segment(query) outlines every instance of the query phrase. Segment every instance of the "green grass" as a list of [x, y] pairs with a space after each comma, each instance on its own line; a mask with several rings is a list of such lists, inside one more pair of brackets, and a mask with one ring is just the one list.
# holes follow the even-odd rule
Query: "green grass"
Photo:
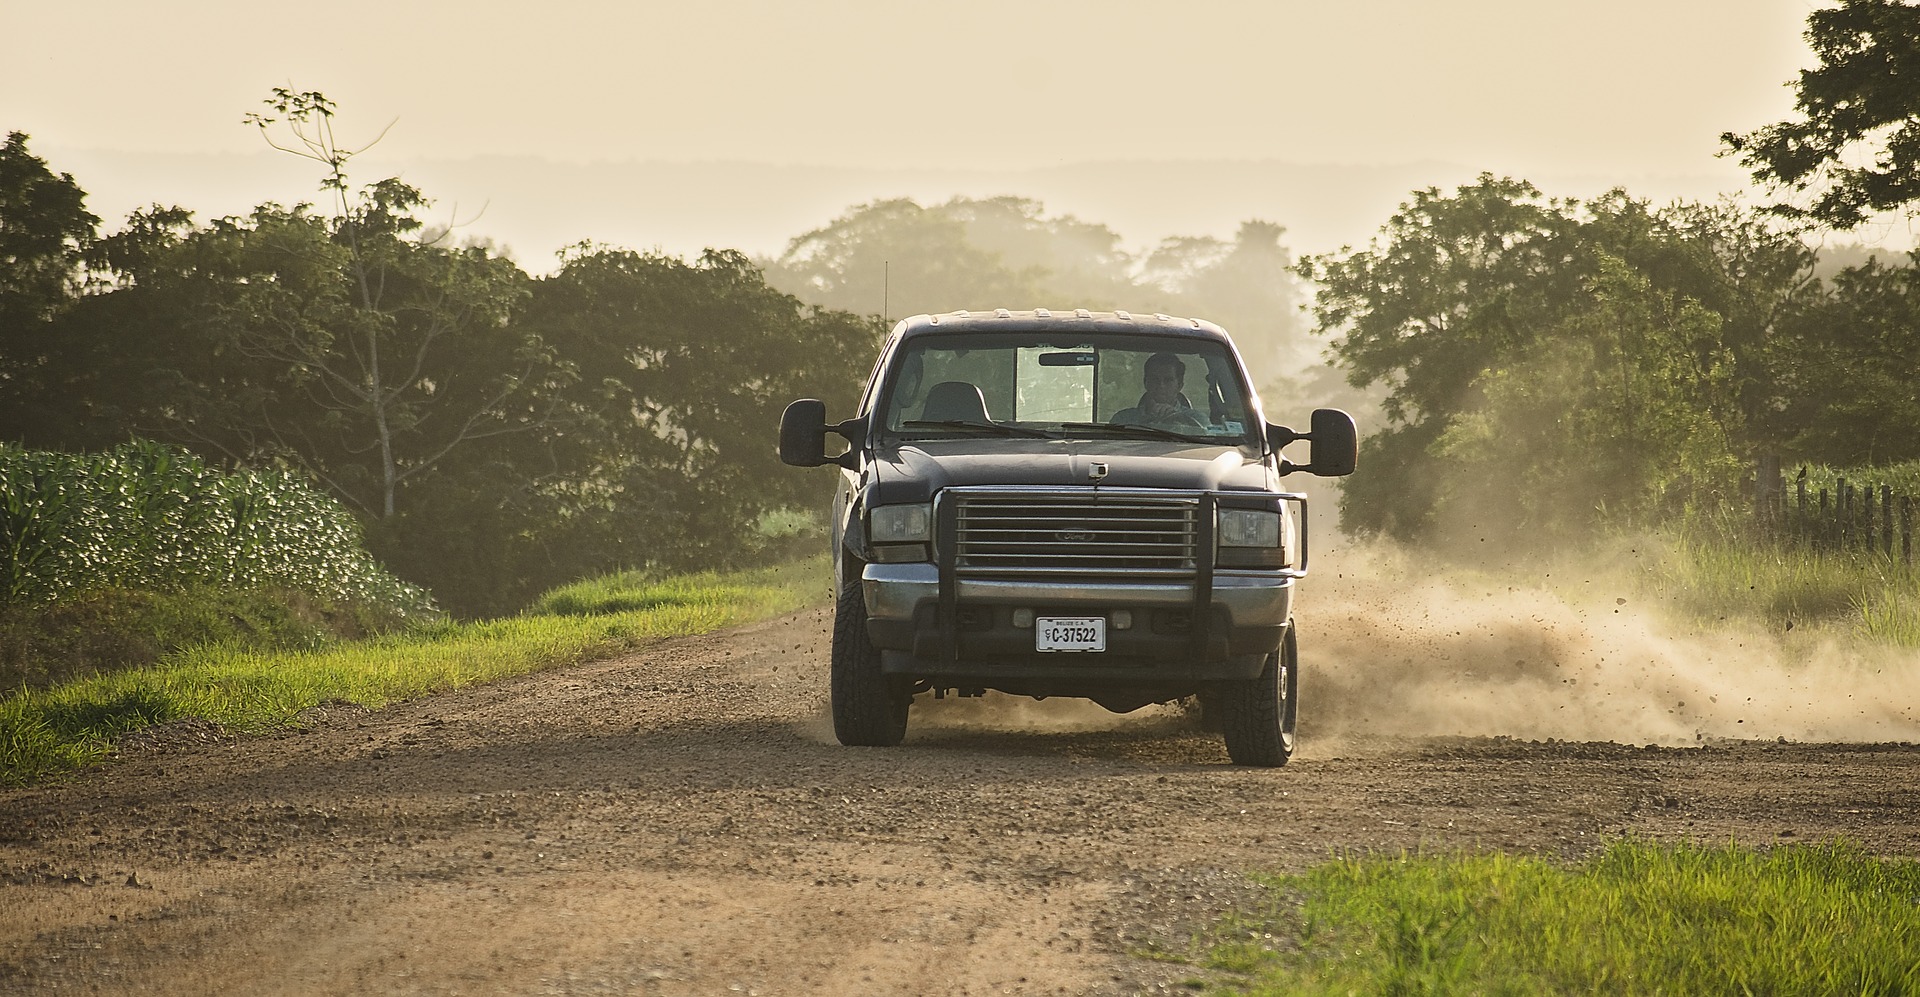
[[1897, 646], [1920, 647], [1920, 572], [1885, 558], [1822, 552], [1797, 544], [1778, 544], [1733, 538], [1712, 530], [1695, 530], [1677, 539], [1666, 554], [1647, 558], [1638, 583], [1643, 591], [1701, 619], [1753, 618], [1776, 630], [1787, 621]]
[[241, 590], [201, 585], [177, 591], [110, 589], [88, 592], [52, 602], [0, 606], [0, 695], [28, 687], [43, 688], [113, 671], [155, 664], [166, 656], [197, 645], [220, 644], [270, 651], [315, 650], [337, 642], [394, 631], [433, 617], [427, 614], [408, 615], [388, 607], [332, 603], [296, 590], [278, 588]]
[[[550, 591], [535, 601], [528, 613], [567, 616], [590, 616], [682, 607], [693, 608], [736, 602], [752, 602], [766, 585], [761, 577], [766, 572], [723, 575], [711, 573], [665, 577], [635, 572], [583, 580]], [[823, 578], [827, 572], [821, 567], [814, 573]]]
[[622, 653], [661, 637], [701, 633], [802, 608], [820, 598], [826, 569], [817, 559], [750, 571], [648, 580], [632, 578], [574, 585], [551, 594], [522, 616], [477, 623], [440, 622], [405, 633], [291, 653], [206, 645], [177, 652], [151, 666], [105, 674], [43, 690], [25, 690], [0, 701], [0, 784], [22, 784], [105, 758], [117, 738], [143, 727], [196, 716], [237, 731], [261, 731], [289, 725], [305, 710], [332, 701], [375, 707], [420, 695]]
[[1493, 855], [1336, 859], [1301, 876], [1268, 879], [1278, 900], [1268, 912], [1244, 913], [1221, 923], [1197, 951], [1196, 961], [1237, 981], [1215, 991], [1238, 994], [1581, 994], [1792, 995], [1920, 993], [1920, 862], [1878, 859], [1845, 844], [1797, 845], [1764, 851], [1623, 841], [1572, 868], [1536, 858]]

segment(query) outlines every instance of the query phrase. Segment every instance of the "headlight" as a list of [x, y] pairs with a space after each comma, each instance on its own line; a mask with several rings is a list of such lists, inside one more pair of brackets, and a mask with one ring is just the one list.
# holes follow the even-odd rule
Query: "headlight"
[[1219, 509], [1216, 523], [1216, 564], [1221, 567], [1236, 568], [1282, 568], [1292, 564], [1292, 547], [1291, 524], [1285, 522], [1281, 511], [1267, 510]]
[[880, 563], [924, 562], [930, 560], [930, 536], [931, 514], [930, 504], [882, 506], [869, 509], [868, 536], [873, 561]]
[[869, 540], [878, 543], [913, 542], [927, 542], [930, 538], [931, 511], [930, 504], [884, 506], [872, 508], [869, 513]]
[[1217, 541], [1221, 547], [1276, 547], [1280, 546], [1281, 526], [1281, 515], [1276, 511], [1229, 509], [1220, 509], [1218, 515]]

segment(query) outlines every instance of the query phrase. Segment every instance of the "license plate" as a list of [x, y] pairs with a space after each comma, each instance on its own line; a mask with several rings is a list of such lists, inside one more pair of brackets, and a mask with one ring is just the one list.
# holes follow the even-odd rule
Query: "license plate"
[[1040, 652], [1098, 652], [1106, 650], [1106, 619], [1102, 617], [1072, 617], [1068, 618], [1039, 618], [1035, 620], [1036, 650]]

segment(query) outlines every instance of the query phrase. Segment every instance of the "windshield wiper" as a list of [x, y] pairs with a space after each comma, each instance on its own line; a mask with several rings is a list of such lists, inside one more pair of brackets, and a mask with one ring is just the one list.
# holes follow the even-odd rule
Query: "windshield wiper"
[[1185, 442], [1221, 442], [1221, 438], [1208, 435], [1199, 435], [1184, 433], [1144, 424], [1076, 423], [1066, 423], [1061, 425], [1063, 430], [1104, 432], [1143, 438], [1175, 440]]
[[1052, 433], [1021, 426], [976, 420], [908, 420], [901, 424], [903, 429], [911, 428], [967, 429], [984, 430], [1000, 434], [1045, 439], [1052, 439]]

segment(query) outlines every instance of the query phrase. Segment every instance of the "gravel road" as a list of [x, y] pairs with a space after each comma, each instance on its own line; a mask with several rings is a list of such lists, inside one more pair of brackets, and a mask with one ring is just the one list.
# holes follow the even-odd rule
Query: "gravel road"
[[[1404, 683], [1382, 691], [1400, 656], [1438, 662], [1458, 652], [1528, 676], [1578, 669], [1593, 641], [1542, 650], [1542, 632], [1578, 629], [1504, 598], [1499, 619], [1420, 626], [1421, 606], [1395, 602], [1407, 619], [1381, 619], [1369, 608], [1379, 586], [1343, 575], [1317, 613], [1324, 640], [1307, 639], [1301, 753], [1283, 770], [1231, 768], [1219, 743], [1173, 706], [1117, 717], [1083, 702], [993, 700], [916, 703], [906, 746], [853, 750], [833, 744], [824, 704], [828, 613], [819, 609], [715, 635], [664, 642], [629, 657], [436, 696], [378, 712], [325, 707], [285, 734], [237, 739], [199, 724], [173, 725], [130, 741], [113, 762], [58, 784], [0, 793], [0, 992], [331, 994], [1120, 994], [1178, 991], [1195, 969], [1139, 956], [1152, 946], [1181, 948], [1187, 930], [1232, 904], [1262, 900], [1244, 869], [1300, 870], [1339, 850], [1484, 849], [1576, 857], [1619, 835], [1760, 843], [1847, 838], [1880, 853], [1920, 857], [1920, 747], [1891, 739], [1833, 743], [1704, 733], [1730, 714], [1688, 719], [1702, 731], [1652, 744], [1542, 737], [1538, 714], [1605, 716], [1561, 678], [1505, 721], [1460, 715], [1469, 736], [1408, 722]], [[1335, 665], [1364, 651], [1381, 665], [1365, 682]]]

